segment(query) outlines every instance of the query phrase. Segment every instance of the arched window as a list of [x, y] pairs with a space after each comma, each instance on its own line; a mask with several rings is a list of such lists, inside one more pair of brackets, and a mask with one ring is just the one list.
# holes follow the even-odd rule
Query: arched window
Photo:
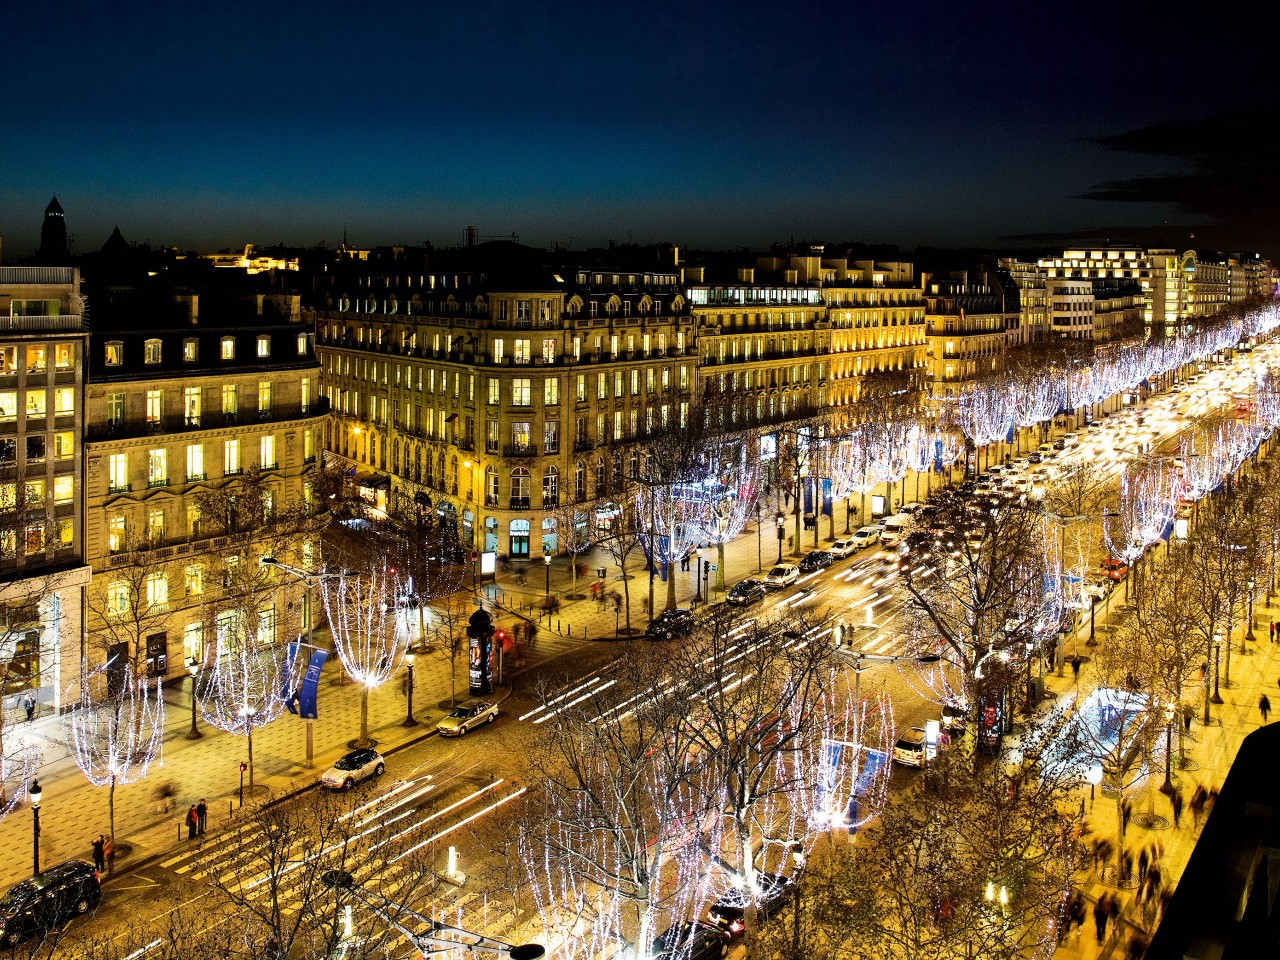
[[499, 497], [499, 485], [498, 474], [496, 470], [492, 465], [485, 468], [485, 502], [487, 506], [497, 506]]
[[558, 469], [554, 466], [549, 466], [544, 472], [542, 483], [543, 508], [559, 506], [558, 489]]
[[512, 509], [526, 508], [530, 507], [531, 476], [527, 468], [517, 467], [511, 471], [511, 500], [510, 505]]

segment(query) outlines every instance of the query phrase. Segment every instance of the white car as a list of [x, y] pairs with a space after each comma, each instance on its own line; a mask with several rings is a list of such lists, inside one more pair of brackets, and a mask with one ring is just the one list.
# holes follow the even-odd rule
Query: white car
[[907, 766], [922, 767], [925, 761], [926, 751], [926, 731], [919, 727], [913, 727], [902, 735], [895, 745], [892, 752], [892, 758], [894, 762]]
[[827, 552], [832, 553], [840, 557], [846, 557], [855, 552], [858, 548], [852, 537], [838, 539], [826, 548]]
[[851, 541], [855, 550], [872, 545], [878, 542], [880, 538], [880, 527], [877, 525], [869, 525], [859, 528], [853, 535]]
[[320, 783], [323, 787], [334, 790], [349, 790], [362, 781], [383, 775], [385, 768], [385, 759], [374, 749], [357, 749], [348, 753], [341, 758], [321, 776]]
[[788, 586], [796, 582], [800, 575], [799, 568], [792, 564], [777, 564], [769, 571], [764, 581], [767, 586], [777, 589]]
[[436, 724], [436, 730], [442, 736], [461, 736], [478, 726], [490, 723], [497, 717], [499, 712], [497, 704], [486, 701], [470, 701], [455, 708], [445, 717]]

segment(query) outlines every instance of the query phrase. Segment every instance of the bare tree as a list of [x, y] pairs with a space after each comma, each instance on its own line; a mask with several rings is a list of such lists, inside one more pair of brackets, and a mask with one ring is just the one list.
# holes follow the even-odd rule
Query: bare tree
[[[629, 563], [637, 549], [645, 549], [651, 564], [655, 562], [655, 552], [661, 557], [663, 548], [658, 546], [659, 537], [652, 535], [643, 525], [643, 508], [634, 501], [627, 501], [618, 505], [618, 512], [608, 520], [607, 525], [598, 530], [599, 544], [619, 568], [623, 589], [623, 607], [625, 615], [626, 632], [629, 636], [633, 631], [631, 620]], [[652, 506], [650, 517], [661, 518], [669, 504], [664, 497], [662, 505]], [[674, 574], [668, 563], [669, 593], [674, 594]], [[655, 616], [656, 612], [650, 606], [649, 617]]]

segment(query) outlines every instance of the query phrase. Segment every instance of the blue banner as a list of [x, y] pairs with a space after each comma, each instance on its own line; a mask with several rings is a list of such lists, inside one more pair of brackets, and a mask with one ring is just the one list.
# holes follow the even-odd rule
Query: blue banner
[[303, 719], [312, 720], [317, 719], [317, 705], [318, 687], [322, 667], [328, 656], [328, 652], [321, 650], [313, 650], [306, 671], [296, 695], [300, 714]]
[[935, 449], [934, 460], [934, 470], [941, 473], [944, 469], [943, 458], [943, 440], [934, 440]]
[[821, 482], [822, 496], [822, 505], [821, 514], [828, 516], [832, 516], [833, 507], [832, 496], [832, 482], [830, 478], [823, 478]]

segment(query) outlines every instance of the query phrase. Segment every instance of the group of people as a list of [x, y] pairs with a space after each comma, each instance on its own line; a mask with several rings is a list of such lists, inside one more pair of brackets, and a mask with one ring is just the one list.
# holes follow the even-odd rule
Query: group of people
[[205, 834], [207, 819], [207, 807], [205, 799], [201, 798], [197, 804], [191, 805], [185, 819], [187, 827], [189, 840]]
[[114, 868], [115, 844], [113, 839], [100, 833], [98, 837], [92, 843], [93, 856], [95, 869], [101, 872], [105, 871], [112, 872]]

